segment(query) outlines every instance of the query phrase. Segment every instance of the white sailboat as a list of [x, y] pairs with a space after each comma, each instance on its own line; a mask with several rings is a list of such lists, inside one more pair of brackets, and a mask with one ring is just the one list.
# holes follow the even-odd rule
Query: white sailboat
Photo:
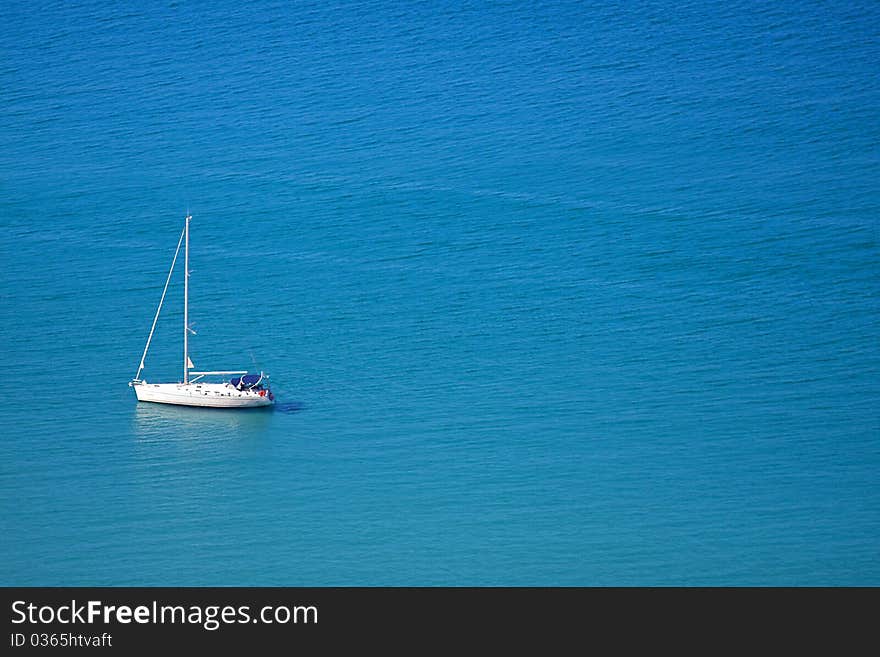
[[[265, 373], [252, 374], [245, 370], [193, 371], [194, 366], [188, 354], [188, 337], [191, 330], [188, 323], [189, 275], [189, 231], [191, 215], [187, 215], [185, 222], [140, 363], [136, 376], [129, 384], [134, 390], [139, 401], [202, 407], [225, 408], [248, 408], [274, 405], [274, 396], [270, 388], [268, 377]], [[145, 360], [162, 307], [180, 249], [181, 243], [185, 243], [183, 365], [183, 380], [175, 383], [152, 383], [140, 378], [145, 366]], [[222, 381], [215, 381], [216, 377], [224, 377]]]

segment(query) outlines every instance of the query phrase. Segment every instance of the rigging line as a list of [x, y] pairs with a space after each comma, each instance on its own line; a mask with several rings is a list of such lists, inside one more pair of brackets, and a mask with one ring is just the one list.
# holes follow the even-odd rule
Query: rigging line
[[152, 325], [144, 351], [140, 363], [137, 373], [134, 380], [138, 382], [140, 374], [144, 367], [144, 362], [157, 322], [167, 291], [176, 262], [186, 229], [184, 228], [181, 234], [162, 294]]

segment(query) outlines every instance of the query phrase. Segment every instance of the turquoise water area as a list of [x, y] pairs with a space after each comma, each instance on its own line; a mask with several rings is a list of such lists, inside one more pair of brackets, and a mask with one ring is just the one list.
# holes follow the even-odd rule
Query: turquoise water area
[[[210, 5], [67, 2], [40, 8], [14, 1], [0, 6], [0, 387], [0, 530], [0, 584], [11, 585], [880, 585], [880, 248], [880, 82], [880, 6], [873, 2], [589, 3], [218, 3]], [[191, 357], [198, 368], [266, 370], [279, 402], [272, 412], [232, 412], [138, 404], [130, 388], [186, 213], [191, 211]], [[178, 266], [146, 363], [147, 380], [178, 380], [182, 357], [182, 280]]]

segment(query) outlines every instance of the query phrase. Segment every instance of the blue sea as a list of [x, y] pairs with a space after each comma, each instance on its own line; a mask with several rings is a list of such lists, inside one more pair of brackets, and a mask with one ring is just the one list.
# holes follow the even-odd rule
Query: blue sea
[[[0, 4], [0, 354], [0, 585], [508, 586], [880, 586], [880, 5], [875, 2], [413, 2], [10, 2]], [[197, 368], [266, 370], [278, 400], [272, 411], [219, 411], [137, 403], [131, 387], [187, 212], [191, 214], [190, 355]], [[141, 376], [153, 382], [182, 377], [183, 265], [178, 262]]]

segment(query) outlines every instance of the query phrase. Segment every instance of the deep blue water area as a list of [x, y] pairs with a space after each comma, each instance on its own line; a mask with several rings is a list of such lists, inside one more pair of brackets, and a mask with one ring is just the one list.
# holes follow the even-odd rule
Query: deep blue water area
[[[880, 585], [880, 77], [880, 5], [874, 2], [510, 2], [223, 2], [198, 3], [4, 2], [0, 8], [0, 414], [0, 583], [7, 585]], [[220, 411], [138, 403], [127, 383], [135, 375], [186, 212], [191, 212], [190, 355], [198, 368], [266, 370], [279, 402], [272, 411]], [[178, 262], [142, 375], [150, 381], [178, 381], [182, 374], [183, 266]]]

